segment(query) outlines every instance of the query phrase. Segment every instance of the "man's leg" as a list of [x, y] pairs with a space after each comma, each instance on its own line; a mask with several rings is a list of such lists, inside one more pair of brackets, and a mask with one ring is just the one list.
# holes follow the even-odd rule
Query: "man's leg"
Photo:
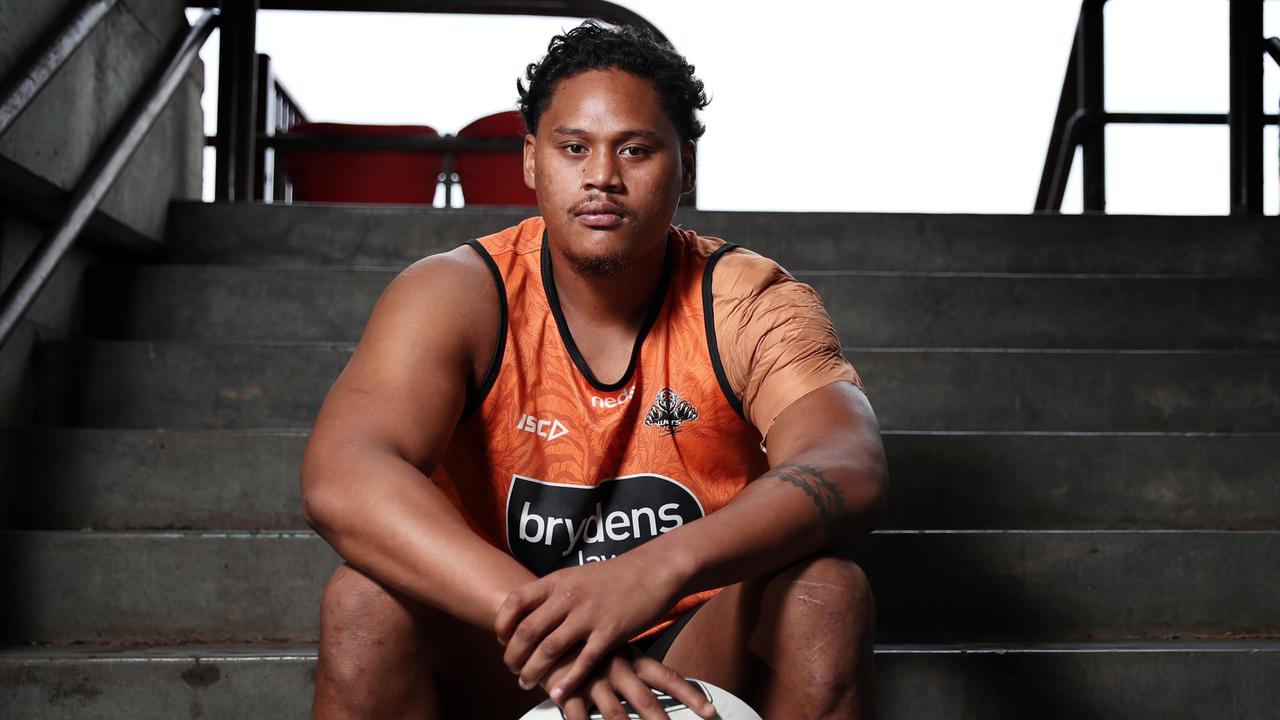
[[517, 717], [547, 698], [542, 689], [520, 690], [512, 673], [502, 663], [502, 650], [493, 633], [474, 627], [395, 592], [345, 563], [337, 569], [327, 585], [322, 603], [320, 650], [312, 720], [351, 720], [367, 718], [399, 718], [418, 720], [470, 717]]
[[703, 679], [742, 697], [765, 718], [795, 720], [849, 720], [873, 717], [872, 631], [874, 626], [874, 600], [864, 574], [854, 562], [828, 555], [814, 555], [770, 574], [727, 587], [701, 607], [674, 641], [663, 662], [687, 677]]

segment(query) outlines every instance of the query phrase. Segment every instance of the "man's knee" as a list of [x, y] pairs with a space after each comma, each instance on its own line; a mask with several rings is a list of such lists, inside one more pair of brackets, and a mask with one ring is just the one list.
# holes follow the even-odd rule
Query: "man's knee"
[[[850, 669], [842, 662], [870, 655], [875, 615], [875, 602], [868, 579], [856, 562], [830, 554], [820, 553], [802, 559], [770, 575], [764, 589], [762, 609], [771, 617], [761, 618], [792, 641], [805, 644], [814, 660], [840, 674]], [[830, 663], [822, 663], [819, 656], [829, 656]]]
[[424, 670], [425, 650], [422, 646], [421, 629], [410, 602], [351, 566], [343, 564], [332, 575], [325, 589], [321, 607], [320, 671], [325, 680], [357, 694], [360, 687], [384, 682], [389, 674], [406, 671], [415, 665], [418, 671]]

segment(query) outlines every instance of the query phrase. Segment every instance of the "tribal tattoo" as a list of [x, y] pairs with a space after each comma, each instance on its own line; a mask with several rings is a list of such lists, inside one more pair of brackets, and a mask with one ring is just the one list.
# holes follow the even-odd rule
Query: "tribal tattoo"
[[802, 490], [810, 496], [817, 508], [828, 538], [838, 537], [839, 530], [848, 514], [845, 508], [842, 492], [836, 484], [828, 480], [819, 469], [804, 464], [784, 464], [770, 470], [764, 477], [772, 477], [789, 483]]

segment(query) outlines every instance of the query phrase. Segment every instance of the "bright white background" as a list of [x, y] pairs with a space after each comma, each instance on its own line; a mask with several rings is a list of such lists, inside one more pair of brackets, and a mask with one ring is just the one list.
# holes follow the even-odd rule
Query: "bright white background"
[[[783, 3], [623, 0], [625, 5], [653, 22], [696, 67], [713, 100], [701, 117], [709, 129], [699, 145], [699, 208], [905, 212], [1026, 213], [1032, 209], [1079, 7], [1079, 0], [793, 0]], [[258, 21], [258, 46], [312, 121], [431, 125], [442, 133], [454, 132], [477, 117], [516, 107], [515, 81], [528, 63], [542, 56], [550, 36], [579, 22], [563, 18], [262, 11]], [[1226, 112], [1228, 108], [1228, 3], [1223, 0], [1111, 0], [1106, 9], [1106, 104], [1108, 111]], [[1108, 127], [1108, 212], [1147, 214], [1223, 214], [1229, 210], [1227, 126], [1141, 126]], [[217, 33], [202, 51], [206, 72], [206, 132], [216, 132]], [[1277, 171], [1277, 127], [1266, 128], [1266, 213], [1280, 211]], [[1280, 74], [1267, 59], [1264, 109], [1274, 114], [1280, 101]], [[1065, 212], [1080, 211], [1079, 162], [1068, 186]], [[1280, 14], [1267, 3], [1266, 35], [1280, 35]], [[206, 155], [206, 198], [211, 197], [212, 155]]]

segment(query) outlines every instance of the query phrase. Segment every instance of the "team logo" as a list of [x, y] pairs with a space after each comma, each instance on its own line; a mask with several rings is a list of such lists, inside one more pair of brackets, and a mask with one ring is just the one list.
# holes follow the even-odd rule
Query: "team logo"
[[610, 559], [704, 515], [702, 505], [689, 489], [675, 480], [654, 474], [640, 474], [605, 480], [594, 486], [551, 483], [517, 475], [513, 476], [506, 509], [507, 540], [511, 554], [539, 577], [563, 568]]
[[674, 435], [684, 423], [698, 419], [699, 415], [698, 411], [671, 388], [664, 388], [657, 393], [644, 421], [645, 425], [662, 429]]
[[557, 419], [540, 419], [532, 414], [522, 414], [515, 427], [520, 430], [531, 433], [543, 438], [549, 442], [568, 434], [569, 430]]

